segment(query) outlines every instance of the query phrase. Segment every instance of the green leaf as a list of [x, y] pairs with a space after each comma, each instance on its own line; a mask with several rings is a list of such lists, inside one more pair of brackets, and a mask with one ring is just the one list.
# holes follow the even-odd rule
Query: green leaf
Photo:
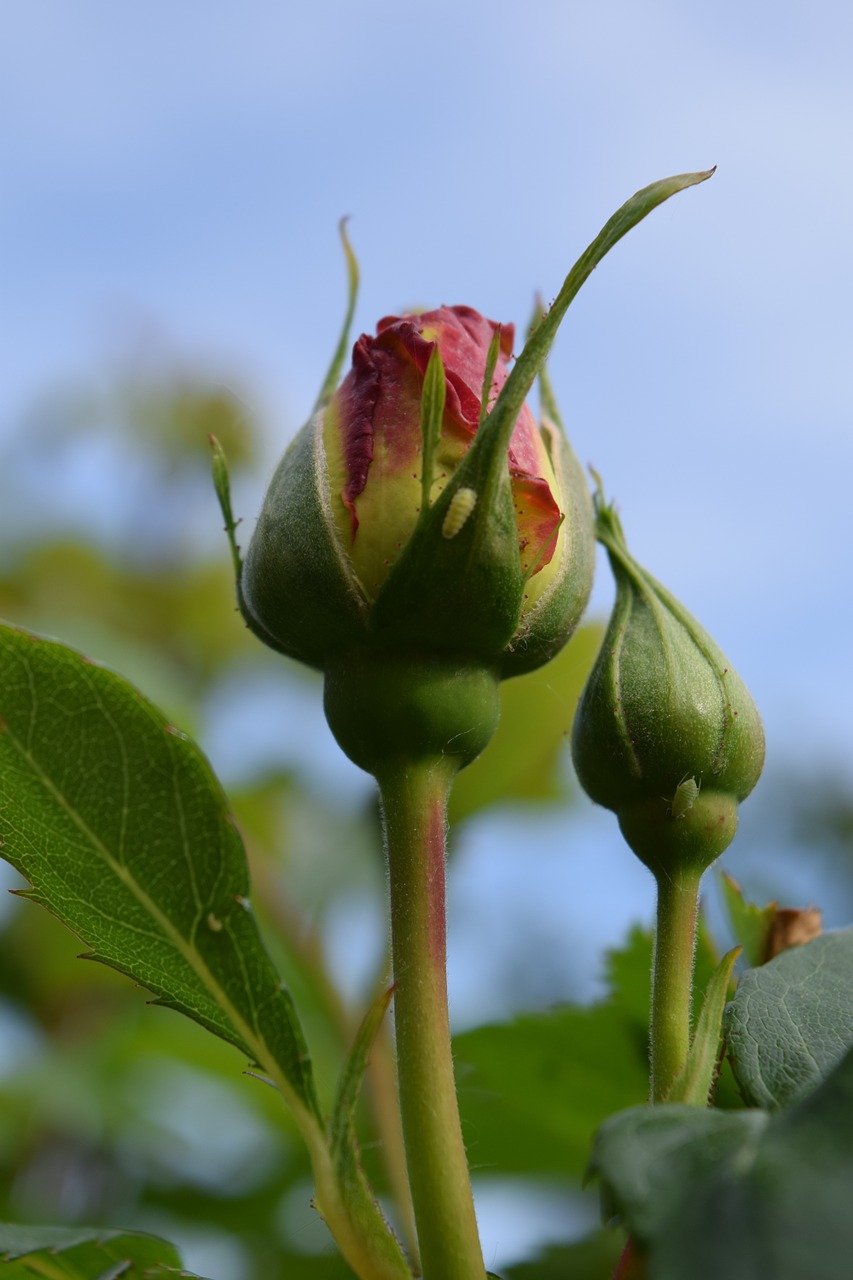
[[686, 1062], [667, 1094], [666, 1102], [680, 1102], [700, 1106], [708, 1105], [720, 1055], [723, 1015], [733, 968], [742, 949], [738, 946], [724, 956], [708, 984]]
[[768, 939], [777, 908], [773, 902], [762, 908], [744, 899], [740, 885], [728, 873], [723, 873], [721, 878], [725, 904], [735, 938], [742, 945], [746, 962], [754, 968], [764, 964]]
[[514, 1265], [507, 1269], [505, 1280], [609, 1280], [624, 1246], [624, 1237], [620, 1232], [613, 1230], [600, 1230], [585, 1238], [565, 1245], [553, 1246], [534, 1260]]
[[474, 1172], [554, 1174], [580, 1181], [586, 1168], [592, 1136], [598, 1124], [614, 1111], [648, 1097], [648, 1014], [637, 1016], [634, 983], [642, 984], [646, 1012], [648, 1004], [651, 941], [638, 931], [629, 945], [641, 966], [625, 965], [629, 987], [618, 986], [608, 1000], [590, 1007], [563, 1006], [545, 1013], [525, 1014], [508, 1023], [481, 1027], [453, 1038], [461, 1113], [469, 1158]]
[[248, 902], [248, 875], [241, 841], [220, 787], [201, 751], [125, 681], [61, 645], [3, 626], [0, 632], [0, 830], [4, 855], [34, 886], [24, 895], [46, 907], [92, 948], [89, 957], [116, 968], [151, 990], [159, 1003], [180, 1011], [237, 1047], [274, 1080], [302, 1120], [317, 1126], [320, 1114], [309, 1059], [294, 1008], [263, 947]]
[[669, 1104], [633, 1109], [609, 1120], [597, 1134], [592, 1167], [628, 1228], [647, 1249], [649, 1280], [684, 1280], [686, 1259], [691, 1280], [752, 1280], [763, 1275], [778, 1280], [819, 1280], [842, 1275], [853, 1250], [853, 1216], [850, 1212], [850, 1189], [853, 1184], [853, 1052], [849, 1054], [816, 1092], [789, 1111], [771, 1115], [763, 1111], [724, 1112]]
[[772, 1109], [789, 1105], [813, 1091], [853, 1045], [853, 927], [821, 935], [802, 946], [787, 949], [769, 963], [743, 973], [735, 995], [726, 1012], [727, 1044], [735, 1074], [749, 1104]]
[[[606, 973], [610, 996], [594, 1006], [559, 1006], [545, 1013], [524, 1014], [508, 1022], [476, 1028], [454, 1037], [454, 1055], [462, 1120], [470, 1162], [475, 1173], [499, 1170], [503, 1174], [553, 1174], [579, 1182], [584, 1178], [594, 1131], [611, 1113], [649, 1098], [649, 1047], [648, 1040], [652, 938], [650, 932], [634, 927], [622, 948], [607, 954]], [[700, 989], [711, 981], [717, 962], [711, 951], [705, 928], [700, 924], [695, 973]]]
[[362, 1169], [355, 1125], [355, 1111], [368, 1062], [370, 1051], [393, 994], [393, 987], [382, 992], [372, 1005], [360, 1026], [340, 1078], [330, 1130], [330, 1146], [342, 1200], [353, 1222], [357, 1223], [361, 1235], [370, 1242], [373, 1250], [384, 1258], [391, 1274], [409, 1278], [412, 1274], [399, 1243], [377, 1209], [376, 1200]]
[[111, 1280], [120, 1276], [125, 1280], [154, 1280], [158, 1277], [188, 1277], [191, 1273], [182, 1270], [179, 1256], [173, 1246], [153, 1236], [141, 1233], [81, 1227], [37, 1227], [0, 1224], [0, 1261], [5, 1264], [0, 1272], [5, 1280], [32, 1280], [33, 1275], [52, 1280]]
[[547, 665], [501, 684], [501, 716], [494, 737], [484, 752], [455, 778], [448, 813], [452, 824], [492, 805], [515, 801], [544, 801], [565, 798], [568, 772], [565, 749], [578, 697], [600, 646], [602, 629], [594, 624], [581, 627], [567, 646]]

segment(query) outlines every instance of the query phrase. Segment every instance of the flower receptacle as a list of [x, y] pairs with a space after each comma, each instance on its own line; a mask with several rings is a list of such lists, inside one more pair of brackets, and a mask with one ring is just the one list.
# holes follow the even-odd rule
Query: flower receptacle
[[377, 649], [362, 649], [331, 663], [326, 670], [324, 703], [327, 720], [340, 747], [352, 761], [381, 780], [386, 772], [417, 763], [444, 762], [452, 775], [473, 760], [489, 743], [497, 725], [500, 710], [499, 681], [494, 669], [432, 656], [401, 655]]

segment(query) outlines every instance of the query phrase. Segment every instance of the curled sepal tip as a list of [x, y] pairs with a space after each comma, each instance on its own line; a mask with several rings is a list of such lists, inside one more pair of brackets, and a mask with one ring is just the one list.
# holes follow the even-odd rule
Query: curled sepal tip
[[229, 469], [226, 456], [221, 444], [215, 435], [210, 434], [208, 438], [212, 454], [212, 474], [214, 487], [224, 520], [224, 526], [229, 542], [236, 578], [239, 583], [242, 572], [242, 560], [235, 534], [239, 520], [234, 519], [231, 500]]
[[347, 269], [347, 305], [338, 343], [314, 407], [314, 414], [325, 405], [333, 394], [338, 384], [346, 357], [358, 293], [359, 283], [359, 273], [358, 262], [350, 242], [347, 231], [348, 218], [344, 217], [339, 221], [339, 232]]
[[707, 633], [670, 592], [642, 568], [630, 554], [616, 510], [604, 502], [600, 488], [596, 500], [596, 534], [607, 550], [617, 589], [616, 601], [602, 647], [580, 701], [573, 729], [572, 753], [579, 780], [592, 799], [617, 813], [622, 831], [631, 848], [656, 874], [678, 868], [704, 869], [729, 845], [737, 827], [737, 807], [758, 781], [764, 758], [764, 734], [758, 711], [741, 678]]

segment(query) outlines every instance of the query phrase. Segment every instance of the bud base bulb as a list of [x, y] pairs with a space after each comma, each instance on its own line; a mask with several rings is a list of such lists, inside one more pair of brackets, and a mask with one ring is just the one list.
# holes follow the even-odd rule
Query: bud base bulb
[[625, 806], [618, 813], [619, 826], [626, 842], [639, 859], [659, 878], [690, 870], [700, 874], [722, 854], [734, 837], [738, 823], [737, 800], [730, 794], [704, 789], [696, 797], [688, 811], [674, 815], [671, 803], [662, 798], [645, 799]]
[[436, 658], [363, 650], [330, 664], [326, 673], [324, 700], [326, 717], [339, 746], [353, 762], [380, 779], [388, 768], [398, 768], [400, 763], [443, 759], [454, 765], [454, 772], [472, 762], [488, 744], [498, 723], [500, 705], [498, 676], [492, 669]]

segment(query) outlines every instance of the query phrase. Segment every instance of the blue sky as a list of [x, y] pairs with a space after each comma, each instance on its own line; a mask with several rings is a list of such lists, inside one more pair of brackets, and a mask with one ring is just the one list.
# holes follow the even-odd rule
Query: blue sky
[[[115, 5], [106, 0], [33, 0], [4, 12], [0, 48], [0, 149], [5, 177], [2, 201], [4, 394], [0, 432], [13, 432], [34, 395], [62, 377], [95, 374], [141, 331], [154, 330], [184, 356], [233, 372], [269, 425], [271, 458], [308, 410], [331, 351], [344, 294], [336, 221], [347, 213], [364, 275], [357, 327], [408, 305], [464, 302], [497, 319], [525, 324], [535, 289], [552, 297], [571, 263], [609, 214], [637, 188], [668, 173], [719, 165], [714, 180], [666, 205], [615, 250], [574, 303], [552, 360], [552, 375], [579, 456], [597, 467], [619, 504], [636, 553], [696, 611], [744, 673], [767, 717], [771, 754], [813, 750], [824, 735], [845, 743], [853, 699], [847, 674], [848, 595], [844, 579], [852, 522], [846, 484], [853, 471], [849, 364], [853, 273], [850, 250], [853, 17], [845, 4], [782, 3], [769, 24], [756, 6], [531, 1], [524, 14], [510, 3], [433, 3], [428, 7], [269, 2]], [[595, 600], [606, 609], [610, 587], [603, 573]]]
[[[527, 0], [434, 0], [430, 5], [149, 0], [134, 6], [107, 0], [27, 0], [0, 16], [0, 238], [2, 259], [0, 447], [17, 433], [36, 396], [68, 379], [98, 381], [142, 335], [155, 334], [180, 357], [229, 377], [268, 425], [270, 464], [311, 407], [336, 337], [345, 293], [336, 222], [346, 213], [363, 272], [357, 330], [407, 306], [462, 303], [523, 327], [536, 290], [553, 297], [573, 261], [623, 199], [655, 178], [717, 164], [715, 178], [658, 209], [596, 271], [569, 312], [551, 362], [552, 379], [579, 458], [594, 464], [619, 504], [634, 553], [697, 614], [746, 679], [766, 719], [769, 768], [811, 761], [850, 780], [853, 688], [850, 671], [853, 432], [851, 387], [853, 168], [853, 9], [840, 1], [785, 0], [774, 6], [653, 0]], [[505, 936], [525, 913], [538, 919], [545, 945], [591, 956], [651, 907], [651, 882], [620, 848], [611, 816], [590, 811], [578, 828], [571, 875], [587, 895], [565, 915], [550, 888], [566, 860], [551, 818], [536, 832], [501, 822], [501, 838], [528, 842], [521, 884], [511, 856], [496, 855], [496, 828], [475, 832], [451, 897], [451, 944], [460, 956], [483, 914]], [[488, 965], [479, 985], [461, 963], [451, 973], [459, 1017], [490, 1014]], [[319, 726], [317, 776], [340, 779], [348, 766], [330, 755]], [[603, 615], [612, 595], [603, 563], [594, 599]], [[238, 492], [237, 507], [249, 517], [259, 495]]]

